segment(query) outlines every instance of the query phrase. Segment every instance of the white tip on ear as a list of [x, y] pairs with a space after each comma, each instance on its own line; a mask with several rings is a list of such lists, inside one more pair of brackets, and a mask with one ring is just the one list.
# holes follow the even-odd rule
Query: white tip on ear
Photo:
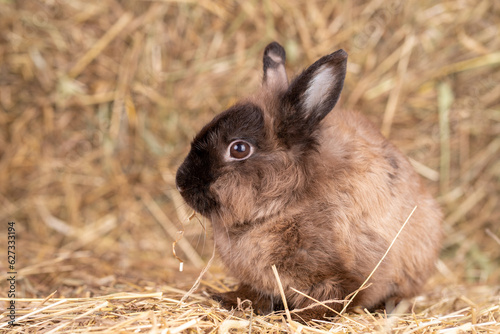
[[288, 88], [288, 80], [285, 67], [286, 53], [282, 46], [275, 42], [268, 44], [264, 52], [263, 63], [264, 74], [263, 81], [264, 85], [270, 88]]
[[314, 76], [310, 82], [304, 94], [304, 98], [303, 102], [304, 110], [308, 113], [312, 112], [315, 108], [325, 102], [329, 97], [334, 85], [336, 81], [335, 75], [332, 67], [327, 64], [323, 64], [314, 74]]
[[285, 61], [281, 58], [283, 57], [274, 51], [276, 50], [268, 50], [270, 51], [266, 54], [275, 62], [278, 63], [282, 63]]

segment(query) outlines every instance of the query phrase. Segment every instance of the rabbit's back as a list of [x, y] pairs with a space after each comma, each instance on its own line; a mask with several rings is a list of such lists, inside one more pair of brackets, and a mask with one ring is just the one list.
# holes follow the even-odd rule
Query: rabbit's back
[[374, 286], [363, 295], [366, 301], [362, 303], [369, 307], [385, 294], [406, 297], [414, 295], [421, 287], [432, 271], [439, 250], [442, 233], [440, 223], [442, 218], [440, 210], [435, 201], [423, 186], [419, 177], [405, 156], [377, 130], [375, 126], [360, 113], [343, 110], [339, 110], [326, 116], [320, 136], [321, 140], [319, 155], [328, 171], [324, 181], [331, 189], [325, 192], [334, 211], [342, 211], [342, 213], [331, 212], [333, 216], [340, 216], [332, 222], [337, 233], [343, 233], [339, 239], [344, 241], [347, 270], [358, 271], [362, 276], [367, 277], [381, 258], [416, 205], [417, 207], [384, 261], [373, 277]]

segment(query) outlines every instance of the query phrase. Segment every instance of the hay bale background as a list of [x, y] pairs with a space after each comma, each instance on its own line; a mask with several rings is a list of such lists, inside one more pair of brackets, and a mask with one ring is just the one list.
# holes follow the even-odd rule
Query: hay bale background
[[[24, 323], [43, 332], [55, 329], [61, 323], [78, 331], [92, 323], [95, 331], [113, 327], [122, 320], [113, 307], [107, 310], [96, 297], [119, 292], [158, 292], [177, 296], [190, 287], [211, 254], [212, 242], [200, 219], [185, 220], [191, 213], [178, 197], [173, 178], [194, 134], [212, 117], [261, 84], [261, 53], [266, 44], [275, 39], [287, 49], [289, 75], [298, 72], [321, 56], [343, 47], [349, 54], [348, 73], [340, 107], [362, 110], [413, 160], [443, 207], [447, 236], [437, 274], [430, 283], [427, 305], [439, 305], [440, 314], [455, 313], [463, 295], [472, 300], [468, 312], [478, 305], [485, 305], [485, 314], [476, 311], [474, 320], [460, 318], [450, 327], [476, 323], [478, 314], [499, 320], [497, 284], [500, 280], [500, 71], [500, 5], [494, 1], [449, 1], [438, 5], [433, 1], [305, 1], [246, 1], [239, 4], [209, 0], [191, 1], [80, 0], [0, 1], [0, 199], [1, 245], [7, 240], [7, 221], [16, 221], [17, 297], [42, 299], [19, 304], [28, 312], [57, 289], [48, 305], [59, 298], [75, 297], [74, 306], [62, 313], [70, 316], [94, 307], [101, 315], [90, 312], [69, 325], [67, 318], [27, 318]], [[149, 330], [162, 318], [177, 308], [160, 298], [141, 308], [126, 298], [121, 305], [122, 316], [142, 310]], [[206, 307], [204, 318], [179, 320], [174, 327], [181, 331], [183, 325], [201, 330], [212, 329], [229, 314], [222, 311], [206, 316], [211, 303], [196, 295]], [[235, 282], [215, 263], [204, 284], [221, 290]], [[183, 274], [178, 272], [179, 261], [172, 255], [172, 244], [180, 229], [186, 231], [176, 247], [177, 255], [186, 262]], [[0, 305], [7, 305], [7, 289], [0, 290]], [[257, 322], [253, 330], [279, 330]], [[463, 286], [441, 292], [443, 286]], [[2, 259], [1, 282], [6, 278]], [[376, 326], [368, 315], [362, 320]], [[470, 286], [479, 284], [481, 293]]]

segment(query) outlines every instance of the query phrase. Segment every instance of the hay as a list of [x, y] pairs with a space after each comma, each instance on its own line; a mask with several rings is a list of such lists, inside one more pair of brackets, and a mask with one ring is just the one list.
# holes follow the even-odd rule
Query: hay
[[[266, 333], [282, 331], [294, 331], [306, 333], [352, 332], [361, 333], [371, 333], [375, 331], [405, 333], [437, 332], [442, 333], [459, 333], [464, 331], [481, 332], [499, 332], [498, 318], [500, 314], [500, 308], [498, 296], [500, 289], [493, 289], [484, 286], [480, 288], [458, 287], [431, 292], [425, 297], [418, 298], [412, 303], [403, 303], [391, 314], [371, 314], [367, 312], [358, 314], [346, 314], [332, 322], [324, 320], [305, 325], [285, 320], [285, 314], [277, 314], [264, 317], [254, 315], [248, 310], [231, 312], [217, 308], [214, 302], [207, 302], [203, 296], [193, 294], [193, 301], [181, 304], [179, 291], [174, 291], [165, 286], [165, 292], [143, 293], [116, 293], [96, 297], [76, 298], [53, 298], [47, 299], [26, 298], [19, 302], [23, 309], [18, 319], [20, 326], [8, 328], [10, 333], [32, 332], [51, 333], [59, 332], [86, 333], [135, 333], [139, 332], [160, 333], [178, 333], [188, 330], [199, 333], [214, 332], [226, 333], [231, 330], [248, 331], [250, 327], [255, 333]], [[6, 330], [6, 323], [2, 323], [0, 330]], [[472, 296], [473, 301], [463, 293]], [[0, 297], [0, 301], [8, 300]]]
[[[319, 333], [328, 331], [421, 333], [500, 332], [500, 246], [500, 84], [500, 6], [494, 1], [391, 1], [247, 1], [238, 3], [209, 1], [63, 0], [21, 1], [0, 0], [0, 202], [0, 245], [6, 245], [8, 220], [16, 222], [16, 290], [19, 327], [5, 327], [8, 312], [2, 312], [0, 332], [203, 332], [250, 331], [261, 333], [288, 331]], [[232, 288], [235, 283], [216, 262], [201, 282], [201, 288], [180, 304], [181, 297], [189, 290], [212, 253], [209, 223], [191, 213], [175, 193], [174, 174], [188, 149], [191, 137], [213, 116], [261, 84], [261, 51], [273, 39], [285, 46], [291, 75], [323, 55], [343, 47], [349, 54], [348, 73], [340, 107], [361, 110], [408, 155], [444, 208], [446, 237], [438, 268], [425, 293], [395, 314], [345, 314], [332, 323], [316, 322], [309, 327], [286, 322], [283, 313], [262, 318], [247, 311], [228, 312], [220, 309], [202, 293], [207, 287], [221, 291]], [[2, 254], [0, 310], [8, 308], [6, 253]], [[176, 239], [176, 256], [184, 262], [184, 272], [178, 272], [179, 260], [172, 254], [172, 244]]]

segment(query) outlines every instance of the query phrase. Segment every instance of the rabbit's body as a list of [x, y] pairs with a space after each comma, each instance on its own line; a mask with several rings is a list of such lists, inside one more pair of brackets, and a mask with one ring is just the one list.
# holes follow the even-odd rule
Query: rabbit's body
[[[320, 59], [288, 86], [284, 65], [284, 51], [275, 42], [266, 48], [264, 59], [264, 83], [261, 91], [219, 115], [194, 138], [191, 152], [177, 174], [177, 184], [188, 204], [211, 220], [216, 247], [223, 261], [234, 276], [240, 280], [242, 286], [235, 292], [215, 296], [226, 306], [236, 306], [237, 298], [253, 300], [255, 308], [267, 313], [279, 307], [280, 295], [271, 266], [276, 265], [289, 305], [293, 308], [304, 308], [313, 302], [290, 288], [296, 289], [317, 300], [342, 300], [361, 286], [380, 260], [413, 208], [418, 207], [386, 258], [370, 280], [371, 286], [360, 292], [352, 304], [372, 308], [389, 299], [410, 297], [418, 293], [431, 272], [439, 250], [441, 214], [435, 202], [422, 186], [418, 177], [405, 157], [360, 113], [340, 110], [329, 113], [335, 104], [342, 87], [346, 55], [340, 51]], [[317, 307], [298, 314], [306, 319], [322, 316], [328, 310]], [[333, 309], [341, 310], [343, 303], [330, 303]]]

